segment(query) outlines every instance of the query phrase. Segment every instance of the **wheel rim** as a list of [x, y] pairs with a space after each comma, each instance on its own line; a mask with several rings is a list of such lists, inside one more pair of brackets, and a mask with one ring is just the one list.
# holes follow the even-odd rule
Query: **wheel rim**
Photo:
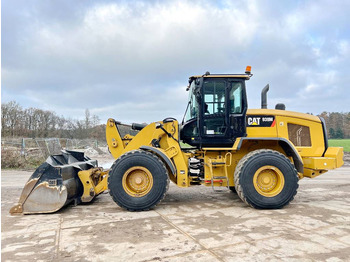
[[277, 196], [282, 190], [284, 186], [285, 182], [285, 180], [283, 174], [279, 169], [273, 166], [263, 166], [256, 171], [253, 178], [253, 182], [254, 186], [258, 193], [264, 196], [268, 197], [272, 197]]
[[140, 166], [136, 166], [130, 168], [124, 173], [122, 181], [122, 185], [124, 189], [127, 194], [133, 197], [140, 197], [144, 196], [149, 193], [153, 186], [153, 177], [149, 170], [147, 168]]

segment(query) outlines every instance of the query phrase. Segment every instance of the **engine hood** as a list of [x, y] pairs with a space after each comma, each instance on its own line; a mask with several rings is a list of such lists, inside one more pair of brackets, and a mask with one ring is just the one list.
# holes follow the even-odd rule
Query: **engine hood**
[[308, 114], [291, 111], [282, 110], [268, 109], [248, 109], [247, 111], [247, 115], [268, 115], [281, 116], [297, 118], [305, 120], [313, 121], [319, 123], [322, 121], [316, 116]]

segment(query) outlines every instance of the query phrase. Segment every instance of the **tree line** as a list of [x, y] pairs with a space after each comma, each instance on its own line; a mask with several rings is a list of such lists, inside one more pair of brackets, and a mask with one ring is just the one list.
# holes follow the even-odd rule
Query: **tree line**
[[337, 139], [350, 138], [350, 112], [341, 113], [337, 112], [322, 112], [319, 116], [323, 117], [326, 123], [327, 128], [328, 138], [335, 139]]
[[1, 104], [1, 133], [2, 137], [40, 137], [45, 138], [50, 137], [83, 139], [87, 138], [98, 139], [104, 139], [105, 135], [105, 125], [101, 125], [99, 117], [95, 115], [91, 115], [88, 109], [85, 110], [85, 115], [83, 120], [70, 119], [62, 116], [58, 116], [55, 112], [36, 108], [23, 108], [15, 101], [6, 102]]

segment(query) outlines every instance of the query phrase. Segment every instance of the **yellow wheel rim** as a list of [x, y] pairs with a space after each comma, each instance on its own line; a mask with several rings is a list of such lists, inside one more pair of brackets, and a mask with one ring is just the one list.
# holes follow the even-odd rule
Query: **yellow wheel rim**
[[126, 193], [133, 197], [140, 197], [144, 196], [149, 193], [153, 186], [153, 177], [149, 170], [147, 168], [140, 166], [136, 166], [130, 168], [124, 173], [122, 181], [122, 185]]
[[253, 183], [256, 190], [259, 194], [264, 196], [267, 197], [273, 197], [278, 195], [282, 190], [284, 186], [285, 182], [285, 180], [282, 172], [277, 168], [273, 166], [263, 166], [256, 171], [253, 178]]

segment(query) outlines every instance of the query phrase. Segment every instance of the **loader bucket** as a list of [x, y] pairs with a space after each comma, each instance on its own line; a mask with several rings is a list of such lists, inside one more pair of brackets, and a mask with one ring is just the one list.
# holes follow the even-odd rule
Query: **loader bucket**
[[82, 170], [86, 170], [97, 167], [97, 160], [92, 160], [84, 155], [84, 153], [75, 151], [62, 150], [62, 154], [49, 156], [46, 161], [38, 167], [28, 180], [23, 189], [18, 204], [12, 207], [10, 211], [11, 214], [24, 214], [47, 213], [51, 213], [59, 210], [63, 207], [74, 201], [77, 205], [81, 201], [81, 197], [83, 193], [83, 186], [78, 176], [78, 172]]

